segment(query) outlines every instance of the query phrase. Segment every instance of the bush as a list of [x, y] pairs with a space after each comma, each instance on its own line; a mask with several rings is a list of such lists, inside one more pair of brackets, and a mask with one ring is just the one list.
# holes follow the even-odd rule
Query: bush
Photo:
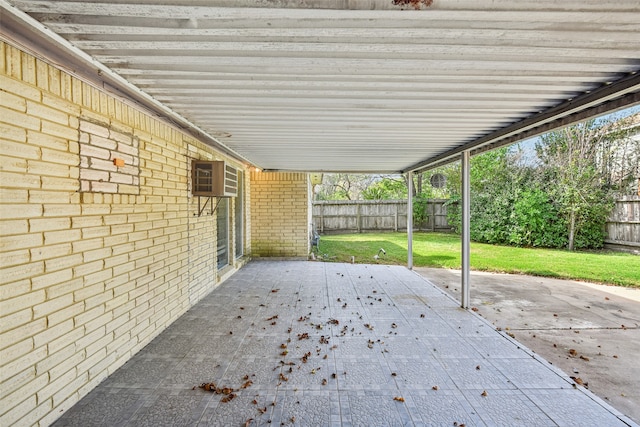
[[507, 242], [519, 246], [549, 247], [558, 248], [565, 247], [567, 243], [567, 223], [560, 218], [558, 210], [552, 203], [548, 195], [540, 189], [522, 191], [513, 204], [512, 219], [512, 225]]
[[574, 239], [574, 247], [577, 249], [598, 249], [603, 247], [606, 235], [605, 228], [608, 217], [614, 206], [613, 198], [609, 196], [603, 191], [595, 191], [591, 199], [591, 203], [580, 211], [576, 223], [576, 233]]

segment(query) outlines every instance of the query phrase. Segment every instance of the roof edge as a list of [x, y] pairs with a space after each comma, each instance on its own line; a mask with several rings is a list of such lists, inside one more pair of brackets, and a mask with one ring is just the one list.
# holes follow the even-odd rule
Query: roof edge
[[501, 147], [588, 119], [640, 104], [640, 74], [637, 70], [612, 83], [603, 85], [598, 88], [556, 106], [533, 115], [455, 148], [436, 156], [421, 161], [407, 168], [401, 172], [416, 172], [431, 169], [455, 161], [461, 153], [468, 150], [475, 154]]

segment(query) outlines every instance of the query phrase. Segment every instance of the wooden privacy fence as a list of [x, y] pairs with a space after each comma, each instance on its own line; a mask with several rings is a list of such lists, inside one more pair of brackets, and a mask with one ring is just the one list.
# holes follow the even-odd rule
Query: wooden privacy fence
[[605, 243], [605, 248], [628, 250], [636, 252], [640, 252], [640, 196], [622, 196], [615, 202], [615, 206], [606, 224], [607, 237]]
[[[342, 232], [387, 231], [407, 231], [407, 200], [368, 200], [346, 201], [313, 201], [312, 217], [314, 226], [319, 233]], [[439, 199], [430, 199], [425, 206], [426, 221], [419, 223], [414, 222], [414, 229], [437, 231], [450, 231], [451, 227], [447, 221], [447, 200]]]
[[[313, 225], [318, 233], [343, 232], [388, 231], [406, 231], [407, 217], [407, 200], [360, 200], [358, 201], [314, 201], [312, 214]], [[605, 248], [640, 252], [640, 196], [621, 196], [617, 201], [606, 225], [607, 238], [605, 240]], [[442, 231], [450, 231], [451, 227], [447, 221], [447, 199], [429, 199], [425, 207], [426, 221], [419, 223], [414, 223], [414, 228], [419, 230]]]

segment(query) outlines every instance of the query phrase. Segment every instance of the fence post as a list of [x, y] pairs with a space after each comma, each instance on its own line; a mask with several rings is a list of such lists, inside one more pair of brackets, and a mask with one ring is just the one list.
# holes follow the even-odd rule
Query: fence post
[[435, 201], [431, 200], [430, 202], [431, 206], [431, 212], [430, 221], [432, 226], [431, 229], [432, 232], [435, 232], [436, 222], [435, 215], [436, 209], [436, 205]]
[[398, 203], [396, 203], [394, 204], [395, 208], [395, 212], [394, 225], [394, 231], [397, 232], [398, 230], [398, 220], [399, 222], [398, 215], [398, 209], [399, 211]]
[[361, 233], [361, 205], [358, 203], [356, 204], [357, 208], [357, 212], [356, 216], [357, 224], [357, 232], [360, 233]]

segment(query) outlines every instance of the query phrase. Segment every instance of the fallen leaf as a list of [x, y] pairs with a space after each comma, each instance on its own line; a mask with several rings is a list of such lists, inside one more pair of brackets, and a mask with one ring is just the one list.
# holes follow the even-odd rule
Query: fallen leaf
[[436, 391], [440, 388], [436, 385], [434, 385], [433, 387], [432, 385], [432, 390], [436, 390]]
[[471, 310], [475, 312], [477, 312], [480, 310], [476, 307], [472, 307]]
[[403, 397], [397, 396], [393, 398], [394, 401], [405, 402], [405, 399]]
[[234, 399], [236, 396], [236, 394], [234, 393], [230, 393], [221, 399], [222, 404], [223, 403], [227, 403]]
[[587, 361], [591, 361], [590, 360], [588, 357], [582, 355], [581, 354], [580, 359]]
[[478, 370], [480, 370], [480, 368], [481, 370], [480, 365], [477, 365], [475, 369]]
[[244, 426], [246, 427], [250, 427], [249, 426], [253, 420], [254, 419], [250, 418], [245, 422]]
[[322, 381], [322, 385], [327, 385], [327, 379], [323, 379]]
[[576, 355], [577, 357], [577, 351], [574, 349], [569, 349], [569, 353], [570, 355], [575, 357]]
[[216, 384], [214, 383], [204, 383], [199, 386], [199, 387], [207, 391], [215, 391], [216, 387]]
[[278, 289], [272, 289], [271, 291], [272, 293], [276, 293], [280, 290]]

